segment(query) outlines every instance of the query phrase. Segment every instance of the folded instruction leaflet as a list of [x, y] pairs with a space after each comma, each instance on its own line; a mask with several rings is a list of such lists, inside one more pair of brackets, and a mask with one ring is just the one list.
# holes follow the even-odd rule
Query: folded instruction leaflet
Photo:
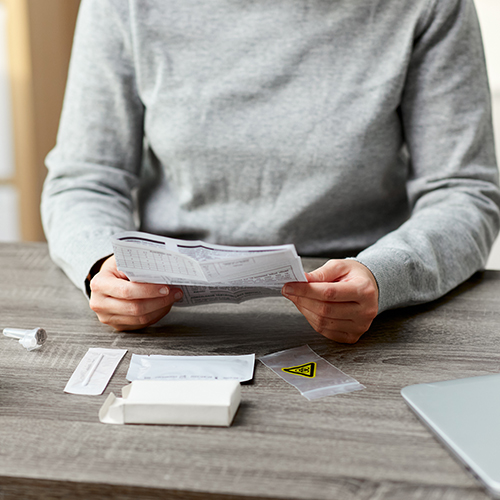
[[182, 289], [184, 294], [183, 299], [174, 305], [179, 306], [188, 306], [220, 302], [240, 303], [251, 299], [280, 295], [282, 286], [287, 282], [307, 281], [300, 258], [293, 245], [242, 247], [215, 245], [200, 241], [191, 241], [164, 237], [141, 232], [126, 232], [112, 236], [112, 243], [118, 269], [124, 273], [131, 281], [138, 282], [175, 285]]

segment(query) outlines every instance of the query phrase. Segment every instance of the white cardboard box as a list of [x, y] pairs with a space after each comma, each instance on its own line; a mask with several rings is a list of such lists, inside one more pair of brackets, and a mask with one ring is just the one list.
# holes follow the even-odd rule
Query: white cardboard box
[[186, 425], [230, 426], [237, 410], [241, 399], [241, 387], [238, 381], [188, 381], [136, 380], [122, 389], [122, 398], [117, 398], [112, 392], [108, 397], [99, 412], [100, 421], [104, 423], [121, 424], [163, 424]]

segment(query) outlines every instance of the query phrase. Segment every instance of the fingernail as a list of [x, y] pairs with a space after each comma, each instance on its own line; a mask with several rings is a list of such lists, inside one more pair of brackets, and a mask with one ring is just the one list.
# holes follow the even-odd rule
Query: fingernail
[[293, 294], [294, 292], [294, 290], [292, 286], [288, 285], [284, 287], [284, 293], [288, 295], [289, 294]]
[[165, 287], [163, 287], [159, 289], [159, 293], [163, 295], [167, 295], [168, 293], [168, 289]]
[[182, 295], [183, 296], [181, 292], [176, 292], [174, 296], [175, 300], [179, 300], [182, 299]]

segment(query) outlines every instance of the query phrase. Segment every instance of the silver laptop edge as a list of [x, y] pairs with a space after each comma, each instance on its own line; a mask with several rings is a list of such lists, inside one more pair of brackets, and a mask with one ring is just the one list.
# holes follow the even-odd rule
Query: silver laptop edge
[[[487, 432], [496, 433], [496, 441], [500, 441], [500, 374], [490, 375], [424, 384], [417, 384], [405, 387], [401, 390], [401, 394], [407, 404], [419, 419], [457, 460], [481, 483], [494, 498], [500, 499], [500, 447], [494, 457], [494, 476], [489, 472], [485, 470], [484, 463], [491, 461], [491, 450], [485, 449], [485, 457], [480, 457], [483, 465], [477, 461], [478, 456], [477, 446], [470, 452], [470, 442], [481, 438], [481, 432]], [[466, 399], [471, 394], [477, 399], [484, 400], [485, 409], [489, 409], [494, 400], [494, 411], [498, 416], [497, 424], [493, 429], [491, 424], [483, 428], [480, 421], [475, 425], [471, 425], [471, 419], [476, 424], [476, 417], [481, 418], [482, 414], [477, 404], [471, 407], [471, 415], [465, 415], [459, 411], [451, 417], [446, 414], [451, 412], [446, 405], [455, 398], [460, 397], [457, 408], [466, 404]], [[463, 425], [463, 440], [461, 433], [456, 434], [458, 425]], [[442, 401], [436, 400], [436, 394], [445, 396]], [[477, 391], [482, 385], [486, 387], [484, 393]], [[496, 387], [498, 391], [489, 391], [492, 385]]]

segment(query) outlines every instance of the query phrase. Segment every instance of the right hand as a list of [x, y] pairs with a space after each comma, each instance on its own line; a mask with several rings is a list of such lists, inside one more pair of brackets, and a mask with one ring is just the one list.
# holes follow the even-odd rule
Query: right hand
[[112, 255], [104, 261], [99, 271], [90, 282], [91, 295], [89, 304], [91, 309], [96, 313], [99, 321], [114, 328], [119, 331], [134, 330], [147, 327], [157, 322], [169, 312], [173, 304], [182, 298], [182, 293], [180, 289], [159, 284], [137, 283], [129, 281], [126, 275], [117, 269], [115, 257]]

